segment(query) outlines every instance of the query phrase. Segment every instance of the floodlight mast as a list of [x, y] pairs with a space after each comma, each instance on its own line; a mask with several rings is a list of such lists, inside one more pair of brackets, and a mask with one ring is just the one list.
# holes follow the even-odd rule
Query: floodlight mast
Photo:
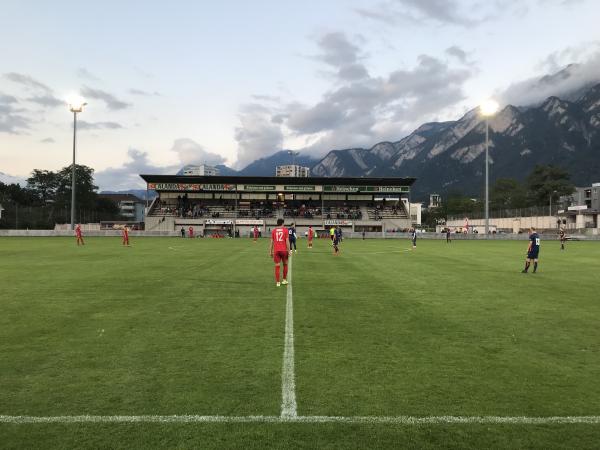
[[75, 217], [76, 195], [76, 141], [77, 119], [77, 114], [83, 112], [83, 108], [88, 104], [80, 97], [75, 96], [68, 99], [67, 102], [69, 109], [73, 114], [73, 152], [72, 175], [71, 217], [71, 221], [70, 225], [72, 231], [75, 227]]
[[487, 239], [489, 235], [489, 118], [494, 115], [495, 115], [499, 108], [498, 104], [495, 100], [489, 99], [481, 103], [480, 110], [481, 115], [485, 117], [486, 128], [485, 139], [485, 234]]

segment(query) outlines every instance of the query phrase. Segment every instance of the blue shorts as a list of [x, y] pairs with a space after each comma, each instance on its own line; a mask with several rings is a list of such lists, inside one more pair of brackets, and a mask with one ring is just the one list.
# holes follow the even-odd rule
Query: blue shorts
[[527, 258], [530, 259], [538, 259], [539, 253], [539, 249], [535, 250], [533, 250], [528, 252], [527, 254]]

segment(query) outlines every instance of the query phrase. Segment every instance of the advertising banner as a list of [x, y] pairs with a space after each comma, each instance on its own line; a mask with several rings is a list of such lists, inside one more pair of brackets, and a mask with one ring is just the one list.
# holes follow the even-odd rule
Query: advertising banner
[[206, 225], [232, 225], [233, 223], [233, 221], [229, 219], [206, 219], [205, 224]]
[[203, 184], [181, 183], [148, 183], [148, 189], [152, 190], [161, 191], [233, 191], [237, 188], [235, 184]]

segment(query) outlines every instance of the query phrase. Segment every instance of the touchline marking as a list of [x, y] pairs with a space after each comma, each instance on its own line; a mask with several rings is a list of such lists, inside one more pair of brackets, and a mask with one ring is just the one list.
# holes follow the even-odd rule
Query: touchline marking
[[21, 424], [31, 424], [58, 423], [62, 424], [77, 423], [334, 423], [367, 424], [415, 425], [440, 424], [502, 424], [527, 425], [580, 424], [600, 425], [600, 416], [552, 416], [542, 417], [520, 416], [378, 416], [282, 416], [223, 416], [215, 415], [211, 416], [195, 415], [115, 415], [111, 416], [93, 415], [58, 416], [18, 416], [0, 415], [0, 423]]
[[292, 419], [297, 417], [297, 408], [295, 390], [294, 355], [293, 307], [292, 269], [293, 257], [289, 259], [288, 283], [287, 287], [286, 306], [285, 333], [284, 350], [282, 372], [282, 391], [281, 418], [288, 418]]

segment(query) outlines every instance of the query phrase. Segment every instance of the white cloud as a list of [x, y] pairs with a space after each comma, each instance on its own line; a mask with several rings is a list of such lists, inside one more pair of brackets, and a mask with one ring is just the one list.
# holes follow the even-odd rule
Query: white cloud
[[283, 142], [283, 132], [280, 124], [277, 120], [273, 120], [273, 112], [268, 108], [255, 103], [241, 105], [239, 114], [240, 126], [235, 129], [235, 138], [238, 144], [238, 150], [236, 166], [241, 168], [255, 160], [266, 155], [272, 154], [281, 149]]
[[133, 105], [124, 101], [118, 99], [113, 95], [105, 91], [98, 89], [92, 88], [87, 86], [83, 86], [80, 91], [82, 96], [87, 100], [91, 99], [95, 99], [103, 101], [106, 105], [108, 109], [113, 110], [120, 110], [128, 108]]
[[144, 181], [138, 176], [141, 174], [176, 174], [184, 165], [205, 163], [208, 164], [220, 164], [224, 162], [223, 156], [208, 152], [199, 144], [188, 138], [176, 139], [171, 149], [177, 156], [179, 162], [173, 165], [163, 166], [154, 164], [150, 161], [148, 153], [131, 147], [127, 152], [128, 159], [120, 166], [116, 167], [112, 167], [96, 172], [95, 177], [95, 181], [101, 190], [123, 190], [135, 188], [140, 188], [145, 186]]
[[47, 108], [52, 108], [66, 105], [66, 102], [50, 94], [46, 94], [44, 95], [40, 95], [27, 98], [26, 100], [30, 102], [35, 103]]
[[18, 101], [14, 96], [2, 94], [0, 91], [0, 133], [17, 134], [21, 134], [29, 129], [32, 122], [31, 120], [23, 115], [24, 110], [18, 107]]
[[482, 2], [478, 0], [387, 0], [366, 8], [359, 8], [355, 10], [361, 17], [381, 22], [390, 25], [397, 25], [401, 23], [413, 24], [417, 23], [428, 22], [466, 27], [475, 26], [498, 15], [506, 6], [511, 6], [510, 2], [497, 0]]
[[[588, 58], [581, 62], [567, 66], [552, 75], [541, 77], [535, 77], [512, 84], [500, 94], [500, 101], [505, 104], [511, 104], [519, 106], [527, 106], [541, 102], [550, 96], [555, 96], [567, 98], [585, 87], [600, 82], [600, 45], [596, 44], [596, 53], [584, 56]], [[569, 48], [549, 56], [545, 61], [549, 61], [550, 68], [554, 63], [558, 64], [566, 59], [575, 54]]]
[[47, 93], [51, 93], [53, 92], [51, 88], [28, 75], [14, 72], [4, 74], [4, 77], [11, 81], [15, 83], [20, 84], [30, 89]]
[[128, 160], [119, 167], [112, 167], [96, 172], [94, 176], [95, 182], [99, 187], [100, 190], [122, 190], [145, 187], [145, 182], [138, 176], [141, 174], [171, 174], [176, 173], [179, 168], [178, 166], [158, 166], [151, 163], [147, 153], [136, 149], [131, 148], [127, 152]]
[[98, 130], [102, 129], [105, 130], [109, 129], [112, 130], [125, 128], [121, 124], [114, 122], [109, 121], [101, 122], [89, 122], [81, 120], [77, 120], [77, 130]]
[[188, 138], [181, 138], [174, 141], [171, 151], [176, 153], [182, 165], [192, 165], [203, 164], [216, 165], [225, 163], [226, 158], [218, 154], [207, 151], [204, 147], [193, 140]]
[[[306, 136], [319, 132], [319, 136], [312, 136], [311, 148], [316, 151], [325, 151], [327, 146], [337, 145], [345, 143], [344, 147], [373, 144], [380, 139], [399, 139], [406, 130], [413, 126], [418, 126], [421, 122], [433, 119], [444, 109], [455, 105], [465, 98], [462, 85], [472, 76], [471, 69], [463, 66], [453, 67], [449, 63], [427, 55], [421, 55], [413, 68], [395, 70], [385, 77], [369, 77], [361, 80], [345, 83], [325, 93], [320, 101], [314, 105], [292, 105], [288, 107], [286, 126], [298, 136]], [[393, 137], [386, 133], [392, 130], [397, 130]]]
[[[335, 70], [331, 86], [314, 105], [296, 102], [289, 103], [268, 101], [244, 105], [240, 113], [240, 126], [234, 131], [238, 145], [238, 166], [242, 167], [251, 161], [282, 149], [285, 136], [287, 147], [303, 149], [318, 157], [331, 149], [373, 145], [380, 140], [399, 139], [410, 129], [419, 126], [422, 122], [437, 119], [441, 111], [454, 107], [465, 98], [463, 87], [473, 74], [472, 64], [460, 64], [468, 59], [466, 53], [456, 46], [448, 50], [455, 57], [448, 61], [422, 54], [413, 67], [395, 70], [385, 76], [371, 76], [362, 62], [364, 54], [358, 44], [361, 38], [350, 39], [345, 33], [338, 32], [327, 34], [316, 40], [321, 53], [315, 58]], [[357, 66], [362, 68], [351, 77], [344, 69]]]

